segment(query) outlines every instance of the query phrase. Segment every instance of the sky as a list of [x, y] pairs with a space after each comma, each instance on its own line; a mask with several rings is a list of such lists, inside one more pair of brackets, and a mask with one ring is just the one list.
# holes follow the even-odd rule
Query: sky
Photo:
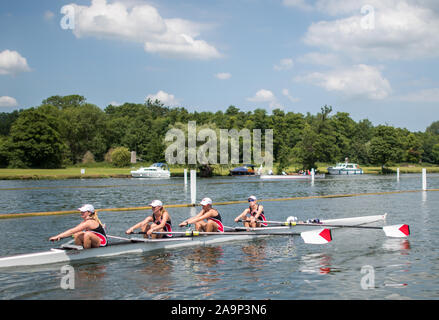
[[210, 0], [72, 0], [0, 0], [0, 113], [38, 106], [45, 99], [53, 95], [79, 94], [104, 110], [109, 104], [142, 103], [147, 99], [158, 99], [169, 107], [183, 107], [191, 111], [225, 111], [231, 104], [242, 110], [266, 109], [269, 114], [275, 109], [294, 112], [316, 114], [325, 105], [332, 106], [334, 112], [347, 112], [356, 122], [366, 118], [375, 125], [384, 124], [416, 131], [423, 131], [433, 122], [439, 120], [439, 1], [432, 0]]

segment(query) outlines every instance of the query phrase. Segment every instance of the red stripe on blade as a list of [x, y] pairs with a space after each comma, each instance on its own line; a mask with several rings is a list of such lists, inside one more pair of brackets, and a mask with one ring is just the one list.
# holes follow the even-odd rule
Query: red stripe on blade
[[411, 234], [410, 233], [409, 226], [405, 224], [403, 224], [399, 229], [401, 232], [407, 236]]
[[332, 237], [330, 229], [324, 229], [319, 235], [323, 238], [328, 242], [332, 241]]

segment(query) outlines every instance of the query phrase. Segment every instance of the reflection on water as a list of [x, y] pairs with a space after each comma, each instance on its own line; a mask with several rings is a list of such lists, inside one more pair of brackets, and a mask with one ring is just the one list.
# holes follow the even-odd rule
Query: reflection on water
[[300, 272], [309, 273], [329, 274], [331, 271], [331, 256], [326, 254], [318, 253], [313, 253], [315, 254], [310, 254], [302, 256], [300, 260], [301, 262], [300, 269], [299, 267]]
[[135, 278], [142, 280], [138, 282], [138, 287], [145, 292], [154, 297], [154, 299], [166, 299], [171, 298], [169, 294], [173, 291], [174, 281], [172, 274], [174, 269], [172, 263], [170, 263], [170, 258], [172, 258], [172, 253], [164, 253], [166, 254], [144, 256], [141, 260], [142, 262], [135, 273], [140, 276]]
[[184, 255], [184, 263], [186, 272], [191, 278], [192, 285], [202, 292], [205, 297], [213, 296], [216, 292], [214, 288], [214, 284], [224, 276], [224, 273], [218, 271], [219, 265], [225, 262], [221, 259], [224, 253], [221, 246], [215, 246], [211, 247], [200, 247], [189, 250], [188, 254]]
[[77, 266], [73, 269], [75, 277], [75, 289], [79, 289], [78, 292], [79, 292], [78, 299], [104, 299], [106, 294], [106, 288], [103, 281], [107, 275], [106, 266], [101, 264], [97, 264], [91, 263]]
[[242, 251], [245, 255], [245, 261], [251, 265], [255, 268], [263, 268], [266, 262], [265, 260], [266, 258], [266, 242], [263, 240], [246, 245], [243, 245], [242, 250]]
[[408, 239], [391, 238], [387, 238], [383, 243], [383, 249], [387, 250], [388, 251], [399, 251], [403, 255], [407, 255], [409, 250], [411, 249], [410, 242]]

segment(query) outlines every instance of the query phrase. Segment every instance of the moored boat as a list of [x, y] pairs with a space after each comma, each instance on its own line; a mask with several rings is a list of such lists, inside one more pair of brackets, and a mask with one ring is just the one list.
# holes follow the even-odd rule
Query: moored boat
[[236, 176], [237, 175], [255, 175], [255, 165], [249, 164], [244, 164], [243, 166], [237, 167], [231, 170], [230, 171], [230, 175]]
[[168, 178], [172, 175], [166, 163], [155, 163], [148, 167], [142, 167], [137, 170], [131, 172], [132, 177], [137, 178]]
[[338, 163], [334, 166], [330, 167], [327, 168], [329, 174], [334, 175], [359, 175], [363, 174], [363, 170], [360, 168], [358, 164], [354, 163], [350, 163], [347, 161], [344, 163]]

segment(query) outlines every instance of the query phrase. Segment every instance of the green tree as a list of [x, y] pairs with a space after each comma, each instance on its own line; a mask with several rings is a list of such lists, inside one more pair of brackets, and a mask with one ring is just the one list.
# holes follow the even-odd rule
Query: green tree
[[107, 124], [105, 113], [101, 109], [94, 105], [90, 104], [85, 104], [75, 107], [69, 107], [63, 110], [62, 111], [60, 120], [63, 124], [62, 131], [62, 135], [69, 149], [69, 157], [72, 163], [76, 163], [81, 162], [82, 158], [87, 151], [91, 151], [95, 156], [96, 160], [102, 161], [105, 154], [109, 147]]
[[432, 159], [435, 164], [439, 164], [439, 143], [437, 144], [435, 144], [432, 149]]
[[395, 161], [399, 157], [402, 150], [400, 145], [398, 139], [395, 128], [388, 126], [381, 125], [376, 127], [374, 137], [370, 140], [369, 155], [372, 164], [382, 165], [381, 166], [383, 174], [385, 165], [391, 161]]
[[351, 152], [349, 155], [349, 157], [352, 161], [365, 164], [369, 164], [370, 162], [368, 153], [368, 149], [370, 144], [370, 140], [372, 139], [373, 135], [373, 125], [367, 118], [358, 122], [355, 127], [353, 134], [351, 138]]
[[115, 148], [111, 155], [113, 165], [117, 167], [125, 167], [129, 165], [131, 160], [131, 154], [128, 148], [124, 147], [117, 147], [119, 148]]
[[329, 107], [325, 105], [317, 115], [311, 122], [312, 126], [314, 127], [318, 137], [317, 141], [314, 145], [316, 156], [318, 161], [328, 162], [332, 162], [340, 157], [340, 151], [337, 144], [336, 133], [332, 124], [332, 120], [329, 116], [330, 112], [332, 112], [332, 108], [330, 105]]
[[44, 105], [51, 105], [56, 107], [61, 110], [64, 109], [72, 107], [77, 107], [82, 105], [86, 103], [86, 98], [82, 96], [78, 95], [73, 95], [63, 96], [55, 95], [57, 96], [52, 96], [42, 101], [43, 106]]
[[58, 168], [62, 166], [65, 149], [65, 145], [62, 140], [59, 130], [59, 124], [56, 118], [45, 112], [41, 109], [30, 108], [22, 112], [11, 128], [9, 144], [10, 156], [10, 166], [45, 168]]
[[420, 136], [414, 133], [409, 132], [405, 137], [404, 156], [405, 161], [412, 163], [419, 163], [421, 160], [424, 152], [422, 148], [422, 141]]
[[439, 136], [439, 121], [434, 121], [436, 122], [433, 122], [430, 126], [426, 128], [426, 133], [428, 133]]
[[353, 147], [352, 141], [355, 134], [356, 126], [355, 121], [350, 118], [349, 113], [339, 112], [331, 118], [331, 124], [333, 128], [336, 140], [335, 142], [339, 150], [341, 157], [349, 157], [350, 159], [354, 159], [356, 154], [355, 150]]
[[0, 115], [0, 136], [2, 135], [6, 136], [9, 135], [10, 129], [12, 125], [16, 120], [19, 116], [19, 114], [24, 110], [14, 110], [13, 112], [9, 113], [1, 112]]
[[0, 167], [7, 167], [9, 162], [10, 154], [8, 148], [9, 143], [8, 142], [8, 138], [1, 136], [0, 137]]
[[306, 123], [304, 127], [301, 140], [297, 143], [293, 150], [293, 154], [294, 154], [298, 162], [302, 164], [302, 169], [309, 170], [316, 167], [316, 163], [319, 159], [318, 148], [319, 140], [319, 136], [310, 124]]
[[278, 157], [276, 159], [278, 163], [277, 175], [278, 174], [282, 174], [283, 171], [287, 168], [290, 163], [290, 153], [291, 149], [286, 146], [286, 144], [282, 144], [279, 149], [278, 153]]

